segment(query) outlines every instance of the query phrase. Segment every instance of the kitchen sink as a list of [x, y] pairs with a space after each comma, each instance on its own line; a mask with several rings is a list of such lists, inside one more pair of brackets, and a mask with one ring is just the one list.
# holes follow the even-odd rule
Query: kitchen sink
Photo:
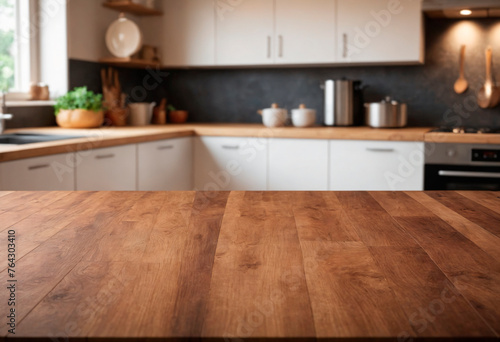
[[34, 143], [55, 141], [69, 139], [82, 138], [83, 136], [54, 135], [40, 134], [16, 133], [14, 134], [6, 134], [0, 135], [0, 144], [7, 144], [18, 145]]

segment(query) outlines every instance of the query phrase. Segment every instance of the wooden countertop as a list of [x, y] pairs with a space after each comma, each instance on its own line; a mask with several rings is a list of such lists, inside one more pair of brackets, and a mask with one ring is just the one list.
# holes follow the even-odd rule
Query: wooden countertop
[[500, 134], [462, 134], [440, 133], [428, 133], [432, 128], [419, 127], [396, 129], [374, 129], [367, 127], [324, 127], [302, 128], [287, 127], [279, 128], [267, 128], [259, 124], [185, 124], [183, 125], [175, 125], [89, 129], [65, 129], [57, 127], [33, 128], [10, 130], [5, 133], [34, 133], [85, 136], [82, 138], [23, 145], [0, 145], [0, 162], [54, 154], [137, 143], [188, 136], [258, 137], [273, 138], [317, 139], [400, 141], [408, 141], [446, 143], [500, 144]]
[[433, 143], [453, 143], [476, 144], [500, 144], [500, 134], [463, 134], [441, 133], [430, 132], [425, 134], [425, 142]]
[[339, 339], [368, 340], [376, 337], [404, 341], [408, 338], [451, 339], [459, 337], [498, 341], [500, 328], [500, 193], [486, 192], [220, 192], [206, 193], [184, 192], [2, 192], [0, 196], [0, 221], [2, 260], [0, 266], [1, 336], [6, 336], [7, 296], [7, 241], [8, 229], [16, 230], [16, 337], [105, 339], [186, 338], [228, 338], [264, 340], [270, 338]]
[[405, 141], [423, 141], [425, 132], [429, 131], [429, 128], [379, 129], [372, 129], [368, 127], [350, 127], [346, 128], [332, 127], [296, 128], [291, 127], [279, 128], [267, 128], [259, 124], [187, 124], [179, 125], [89, 129], [65, 129], [57, 127], [16, 129], [7, 131], [6, 133], [32, 132], [46, 134], [55, 134], [81, 136], [85, 136], [84, 138], [23, 145], [0, 145], [0, 162], [46, 155], [71, 152], [96, 148], [107, 147], [179, 137], [196, 135], [205, 136], [223, 136], [281, 138], [324, 139], [380, 140]]

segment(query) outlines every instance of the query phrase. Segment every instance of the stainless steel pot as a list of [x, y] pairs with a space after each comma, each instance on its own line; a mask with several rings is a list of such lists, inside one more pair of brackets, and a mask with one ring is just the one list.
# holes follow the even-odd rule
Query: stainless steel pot
[[399, 128], [407, 126], [407, 105], [393, 100], [388, 96], [386, 99], [380, 102], [368, 103], [365, 104], [365, 117], [367, 125], [374, 128]]
[[324, 86], [325, 96], [324, 125], [329, 126], [354, 126], [362, 124], [363, 104], [361, 81], [346, 80], [342, 80], [326, 80]]

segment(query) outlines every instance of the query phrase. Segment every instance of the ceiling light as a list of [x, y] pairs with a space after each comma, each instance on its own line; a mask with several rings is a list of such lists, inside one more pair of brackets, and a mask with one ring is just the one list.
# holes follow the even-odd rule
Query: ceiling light
[[460, 14], [464, 16], [467, 16], [472, 14], [472, 11], [468, 9], [464, 9], [460, 11]]

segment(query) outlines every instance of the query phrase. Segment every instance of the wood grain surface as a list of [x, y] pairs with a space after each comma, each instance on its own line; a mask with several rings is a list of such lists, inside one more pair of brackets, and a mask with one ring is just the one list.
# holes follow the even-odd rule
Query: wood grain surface
[[179, 125], [155, 125], [139, 127], [104, 127], [96, 129], [64, 129], [59, 127], [31, 128], [9, 130], [5, 133], [31, 133], [76, 136], [81, 137], [73, 139], [22, 145], [0, 145], [0, 162], [56, 154], [72, 152], [137, 143], [147, 142], [180, 137], [193, 136], [251, 137], [266, 138], [324, 139], [400, 141], [424, 141], [424, 135], [430, 128], [375, 129], [367, 127], [322, 127], [300, 128], [291, 127], [267, 128], [260, 124], [181, 124]]
[[31, 133], [69, 135], [82, 137], [73, 139], [22, 145], [0, 145], [0, 162], [64, 153], [153, 141], [190, 136], [248, 137], [269, 138], [348, 140], [409, 141], [435, 143], [463, 143], [486, 144], [500, 144], [500, 134], [471, 134], [429, 133], [433, 128], [419, 127], [412, 127], [396, 129], [375, 129], [368, 127], [318, 127], [303, 128], [289, 127], [267, 128], [260, 124], [180, 124], [178, 125], [155, 125], [139, 127], [104, 127], [97, 129], [64, 129], [59, 127], [29, 128], [9, 130], [5, 133]]
[[424, 141], [430, 143], [452, 143], [475, 144], [500, 144], [500, 134], [497, 133], [493, 134], [458, 134], [448, 133], [430, 132], [425, 134], [425, 138]]
[[[304, 341], [329, 340], [376, 341], [449, 341], [458, 339], [498, 341], [500, 332], [500, 194], [491, 192], [92, 192], [0, 192], [0, 304], [0, 316], [7, 316], [7, 231], [16, 230], [16, 337], [44, 340], [148, 341], [153, 340], [268, 341], [272, 339]], [[13, 338], [3, 321], [0, 327], [1, 338]]]

